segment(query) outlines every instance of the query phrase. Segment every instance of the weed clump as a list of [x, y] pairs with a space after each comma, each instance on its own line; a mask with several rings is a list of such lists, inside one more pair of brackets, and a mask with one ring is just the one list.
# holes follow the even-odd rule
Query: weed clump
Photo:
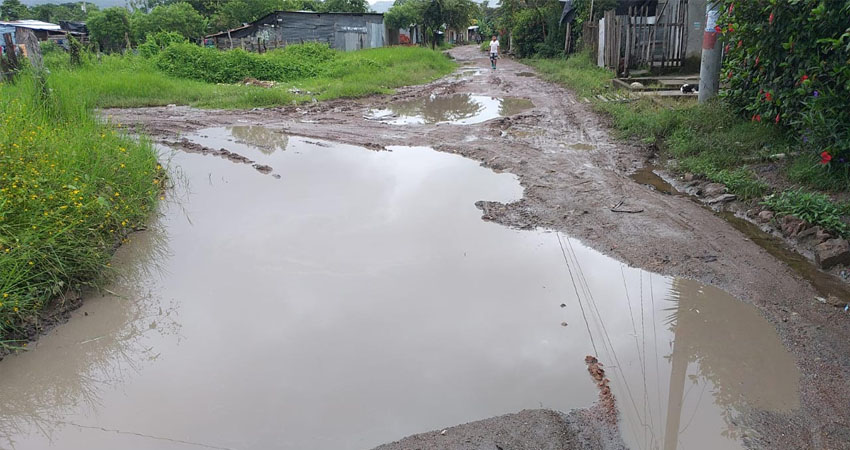
[[164, 175], [163, 168], [157, 164], [155, 151], [150, 143], [135, 141], [109, 125], [100, 123], [92, 116], [86, 105], [71, 97], [54, 96], [44, 99], [32, 78], [22, 77], [15, 85], [0, 85], [0, 229], [0, 343], [21, 337], [20, 326], [33, 320], [52, 298], [65, 291], [95, 281], [103, 272], [115, 247], [127, 233], [144, 223], [154, 208]]
[[763, 204], [780, 215], [791, 215], [815, 225], [819, 225], [825, 229], [839, 234], [844, 237], [850, 236], [850, 226], [844, 219], [850, 212], [850, 206], [833, 202], [826, 194], [806, 192], [798, 189], [785, 191], [778, 194], [771, 195], [766, 198]]

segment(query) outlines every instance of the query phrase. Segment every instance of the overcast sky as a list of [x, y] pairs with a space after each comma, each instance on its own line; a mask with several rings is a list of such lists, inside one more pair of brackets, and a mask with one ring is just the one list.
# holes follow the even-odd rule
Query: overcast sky
[[[95, 0], [93, 1], [89, 1], [89, 3], [94, 3], [100, 7], [119, 6], [125, 6], [125, 0]], [[21, 0], [23, 4], [31, 5], [35, 5], [45, 3], [61, 3], [77, 1], [78, 0]], [[380, 0], [367, 0], [371, 4], [373, 4]]]

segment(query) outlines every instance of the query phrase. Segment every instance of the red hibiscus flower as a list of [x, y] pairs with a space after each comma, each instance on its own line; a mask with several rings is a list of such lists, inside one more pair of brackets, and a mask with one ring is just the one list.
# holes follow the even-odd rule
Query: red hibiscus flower
[[737, 44], [738, 49], [739, 48], [743, 45], [743, 41], [741, 40], [739, 40]]
[[728, 27], [728, 32], [730, 32], [730, 33], [734, 32], [734, 29], [732, 25], [730, 24]]
[[765, 94], [764, 94], [767, 101], [771, 101], [772, 99], [772, 94], [769, 92], [765, 92]]
[[761, 122], [761, 116], [759, 114], [755, 114], [752, 118], [752, 121], [757, 122]]
[[821, 159], [820, 164], [828, 164], [832, 159], [832, 157], [828, 151], [825, 151], [821, 153]]
[[731, 3], [729, 7], [728, 12], [730, 15], [733, 12], [734, 8], [734, 3]]
[[777, 125], [780, 121], [780, 114], [777, 114], [775, 118], [775, 122]]
[[722, 33], [723, 30], [722, 29], [719, 25], [716, 25], [715, 28], [715, 32], [718, 33]]
[[802, 82], [804, 82], [810, 78], [806, 75], [803, 75], [801, 79]]
[[774, 21], [775, 17], [773, 12], [771, 12], [769, 16], [769, 24], [772, 25]]

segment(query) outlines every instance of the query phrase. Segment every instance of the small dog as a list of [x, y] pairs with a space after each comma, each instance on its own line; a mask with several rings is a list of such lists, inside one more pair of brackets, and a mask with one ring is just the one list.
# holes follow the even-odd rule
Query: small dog
[[699, 89], [699, 86], [694, 84], [685, 84], [681, 86], [680, 91], [684, 94], [698, 93]]

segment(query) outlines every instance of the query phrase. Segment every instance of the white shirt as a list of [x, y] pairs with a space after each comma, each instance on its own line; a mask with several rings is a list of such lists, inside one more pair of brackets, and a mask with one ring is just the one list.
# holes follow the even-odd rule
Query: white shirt
[[491, 39], [490, 46], [490, 53], [493, 54], [498, 54], [499, 45], [499, 41], [498, 40], [492, 41]]

